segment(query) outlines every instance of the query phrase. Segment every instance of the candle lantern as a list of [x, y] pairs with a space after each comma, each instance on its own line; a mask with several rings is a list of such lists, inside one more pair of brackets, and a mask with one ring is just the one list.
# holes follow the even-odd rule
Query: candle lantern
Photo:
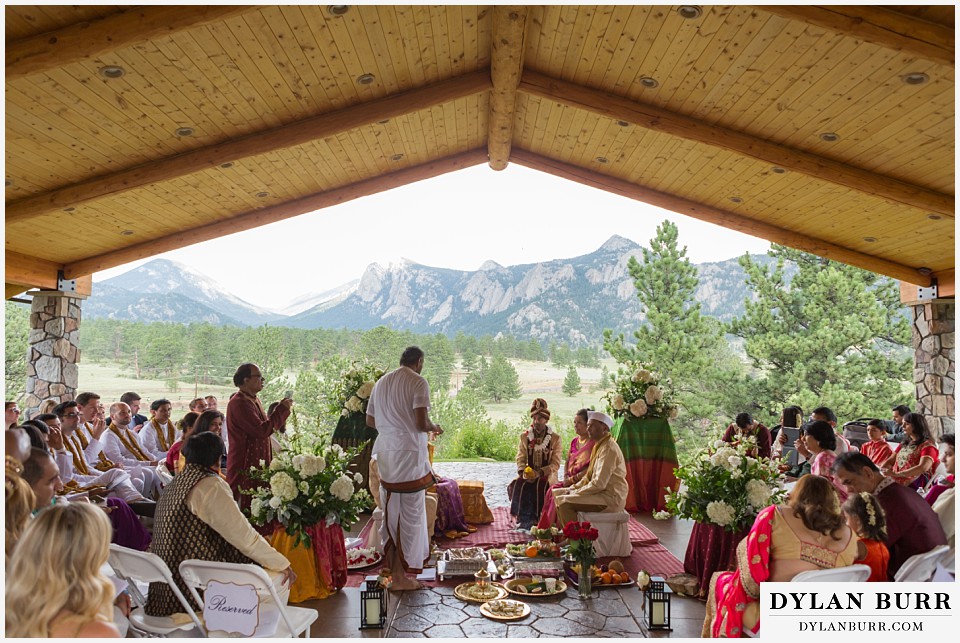
[[361, 620], [360, 629], [384, 629], [386, 617], [386, 593], [381, 585], [378, 577], [370, 576], [365, 579], [365, 585], [360, 594]]
[[644, 612], [648, 630], [665, 630], [672, 631], [671, 622], [671, 608], [670, 595], [673, 591], [665, 583], [664, 579], [660, 577], [653, 577], [644, 593]]

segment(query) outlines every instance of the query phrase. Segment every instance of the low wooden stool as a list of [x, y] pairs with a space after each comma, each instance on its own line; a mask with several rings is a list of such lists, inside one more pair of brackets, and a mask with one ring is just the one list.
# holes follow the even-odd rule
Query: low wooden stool
[[493, 515], [487, 504], [483, 494], [484, 488], [484, 482], [480, 480], [457, 480], [463, 503], [465, 520], [469, 524], [488, 524], [494, 521]]

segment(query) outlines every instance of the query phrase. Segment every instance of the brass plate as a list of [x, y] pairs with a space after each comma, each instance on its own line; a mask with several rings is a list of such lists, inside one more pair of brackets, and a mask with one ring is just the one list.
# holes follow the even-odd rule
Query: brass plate
[[486, 598], [478, 599], [466, 593], [467, 590], [477, 584], [474, 580], [457, 586], [454, 590], [455, 596], [461, 600], [472, 603], [485, 603], [489, 601], [502, 599], [508, 596], [508, 592], [501, 584], [491, 582], [486, 584], [497, 590], [497, 595], [492, 598]]
[[480, 606], [480, 611], [482, 615], [493, 620], [500, 621], [510, 621], [523, 619], [530, 614], [531, 610], [529, 605], [520, 601], [515, 601], [511, 599], [512, 602], [522, 605], [523, 609], [521, 613], [516, 615], [501, 615], [491, 612], [488, 607], [489, 602], [486, 602]]
[[548, 597], [556, 596], [565, 592], [567, 588], [567, 584], [563, 580], [557, 579], [556, 591], [552, 593], [545, 593], [533, 594], [520, 592], [516, 589], [518, 585], [523, 585], [532, 584], [529, 578], [518, 578], [507, 582], [503, 585], [509, 593], [515, 595], [529, 598]]

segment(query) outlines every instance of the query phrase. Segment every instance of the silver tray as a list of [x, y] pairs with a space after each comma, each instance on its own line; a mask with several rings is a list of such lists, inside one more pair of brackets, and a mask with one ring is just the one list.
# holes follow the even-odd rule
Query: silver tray
[[437, 577], [442, 581], [445, 577], [462, 576], [471, 576], [482, 569], [485, 569], [494, 578], [497, 573], [496, 565], [490, 558], [488, 552], [484, 552], [483, 558], [461, 559], [450, 559], [448, 552], [444, 551], [438, 559], [437, 564]]

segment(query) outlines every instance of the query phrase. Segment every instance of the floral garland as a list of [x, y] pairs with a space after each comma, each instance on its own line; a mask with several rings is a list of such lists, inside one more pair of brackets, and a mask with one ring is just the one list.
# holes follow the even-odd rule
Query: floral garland
[[672, 402], [670, 393], [666, 387], [670, 384], [670, 379], [662, 380], [660, 374], [639, 363], [629, 363], [622, 366], [613, 378], [613, 389], [604, 398], [608, 403], [608, 409], [614, 417], [658, 418], [665, 417], [672, 419], [677, 418], [678, 408]]
[[534, 429], [531, 425], [526, 431], [526, 435], [528, 444], [534, 444], [533, 449], [536, 452], [544, 452], [551, 443], [551, 436], [556, 434], [554, 430], [548, 424], [543, 438], [539, 443], [535, 443], [536, 438]]

